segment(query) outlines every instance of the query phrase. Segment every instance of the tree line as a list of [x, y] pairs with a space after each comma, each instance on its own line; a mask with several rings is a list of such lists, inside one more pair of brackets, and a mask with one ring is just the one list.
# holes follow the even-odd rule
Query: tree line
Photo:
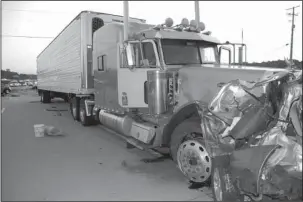
[[[1, 78], [10, 79], [20, 80], [33, 79], [37, 79], [37, 75], [33, 74], [24, 74], [15, 72], [8, 70], [1, 70]], [[244, 63], [244, 65], [251, 66], [267, 67], [278, 68], [286, 68], [287, 66], [287, 64], [285, 60], [278, 60], [274, 61], [266, 61], [259, 63], [255, 62], [249, 63]], [[298, 69], [302, 69], [302, 61], [294, 60], [293, 59], [294, 64]]]
[[[250, 66], [268, 67], [277, 68], [286, 68], [287, 66], [287, 64], [285, 60], [278, 60], [274, 61], [266, 61], [259, 63], [255, 62], [249, 63], [245, 63], [245, 65]], [[293, 59], [294, 66], [299, 69], [302, 69], [302, 61], [294, 60]]]
[[24, 74], [20, 73], [20, 75], [18, 72], [14, 72], [9, 70], [1, 70], [1, 77], [2, 79], [6, 78], [4, 79], [16, 80], [20, 80], [33, 79], [33, 80], [37, 79], [37, 75], [33, 74]]

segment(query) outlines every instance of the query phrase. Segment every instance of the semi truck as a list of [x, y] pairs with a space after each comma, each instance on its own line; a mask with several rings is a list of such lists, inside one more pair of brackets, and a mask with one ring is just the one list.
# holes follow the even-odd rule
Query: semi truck
[[[205, 31], [205, 25], [196, 19], [190, 21], [184, 18], [180, 24], [174, 25], [172, 18], [167, 18], [164, 23], [157, 25], [147, 24], [144, 19], [128, 18], [128, 5], [125, 1], [124, 16], [120, 16], [86, 11], [80, 13], [50, 44], [37, 58], [37, 69], [38, 85], [37, 89], [43, 103], [50, 103], [52, 98], [59, 97], [69, 102], [72, 117], [84, 126], [100, 124], [124, 138], [127, 148], [137, 148], [170, 156], [185, 176], [193, 182], [202, 183], [210, 179], [212, 166], [212, 160], [206, 148], [201, 128], [200, 108], [208, 104], [220, 89], [220, 84], [236, 79], [252, 81], [262, 77], [267, 71], [275, 71], [274, 69], [233, 65], [231, 59], [232, 49], [229, 45], [236, 47], [231, 43], [222, 43], [210, 33]], [[228, 57], [228, 62], [223, 63], [223, 56], [225, 52]]]

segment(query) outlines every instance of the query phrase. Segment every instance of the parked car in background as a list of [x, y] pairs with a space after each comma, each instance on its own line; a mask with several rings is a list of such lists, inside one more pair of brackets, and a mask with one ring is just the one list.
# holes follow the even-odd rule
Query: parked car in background
[[33, 82], [32, 85], [33, 87], [31, 88], [36, 89], [37, 89], [37, 81]]
[[9, 94], [11, 92], [11, 88], [10, 87], [7, 83], [1, 82], [1, 95]]

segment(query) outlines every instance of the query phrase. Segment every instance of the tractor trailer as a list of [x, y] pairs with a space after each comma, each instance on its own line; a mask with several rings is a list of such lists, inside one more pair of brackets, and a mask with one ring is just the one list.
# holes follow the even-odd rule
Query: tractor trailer
[[[184, 18], [180, 24], [174, 25], [172, 18], [167, 18], [164, 24], [156, 25], [147, 24], [145, 20], [128, 17], [127, 2], [123, 17], [108, 14], [85, 11], [80, 13], [50, 44], [37, 58], [38, 92], [41, 97], [41, 102], [48, 103], [55, 97], [60, 97], [70, 103], [70, 110], [73, 118], [84, 126], [100, 124], [125, 138], [128, 148], [136, 147], [142, 149], [170, 155], [183, 173], [189, 180], [199, 183], [204, 182], [210, 178], [211, 174], [212, 160], [206, 148], [201, 127], [200, 109], [208, 104], [220, 89], [218, 84], [236, 79], [253, 81], [263, 76], [266, 71], [274, 71], [273, 69], [246, 67], [242, 65], [232, 65], [230, 61], [232, 49], [227, 46], [236, 44], [222, 43], [205, 30], [204, 23]], [[228, 64], [222, 63], [223, 52], [227, 53], [229, 60]]]

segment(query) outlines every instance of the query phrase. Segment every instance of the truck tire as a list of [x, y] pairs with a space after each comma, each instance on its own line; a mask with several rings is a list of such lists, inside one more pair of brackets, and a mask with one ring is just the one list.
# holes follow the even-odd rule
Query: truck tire
[[231, 178], [231, 173], [229, 169], [229, 156], [225, 155], [226, 156], [220, 156], [216, 157], [212, 160], [213, 164], [211, 186], [214, 201], [240, 201], [238, 202], [244, 201], [244, 195], [241, 195], [239, 190], [233, 185]]
[[41, 102], [44, 103], [50, 103], [51, 100], [50, 96], [50, 92], [46, 91], [42, 91], [40, 95], [41, 95]]
[[70, 101], [70, 111], [72, 116], [74, 120], [79, 121], [79, 113], [80, 115], [79, 110], [80, 106], [78, 105], [80, 105], [80, 101], [79, 98], [75, 97], [73, 97]]
[[197, 183], [201, 183], [205, 184], [210, 182], [211, 169], [212, 165], [210, 156], [206, 149], [204, 141], [202, 137], [202, 133], [199, 118], [191, 118], [184, 121], [177, 126], [174, 130], [171, 137], [170, 148], [170, 153], [173, 159], [177, 164], [179, 168], [186, 177], [192, 182]]
[[80, 102], [80, 110], [79, 119], [80, 121], [83, 126], [87, 126], [94, 125], [95, 123], [93, 118], [95, 118], [91, 115], [92, 116], [87, 116], [86, 110], [85, 107], [85, 99], [82, 99]]

